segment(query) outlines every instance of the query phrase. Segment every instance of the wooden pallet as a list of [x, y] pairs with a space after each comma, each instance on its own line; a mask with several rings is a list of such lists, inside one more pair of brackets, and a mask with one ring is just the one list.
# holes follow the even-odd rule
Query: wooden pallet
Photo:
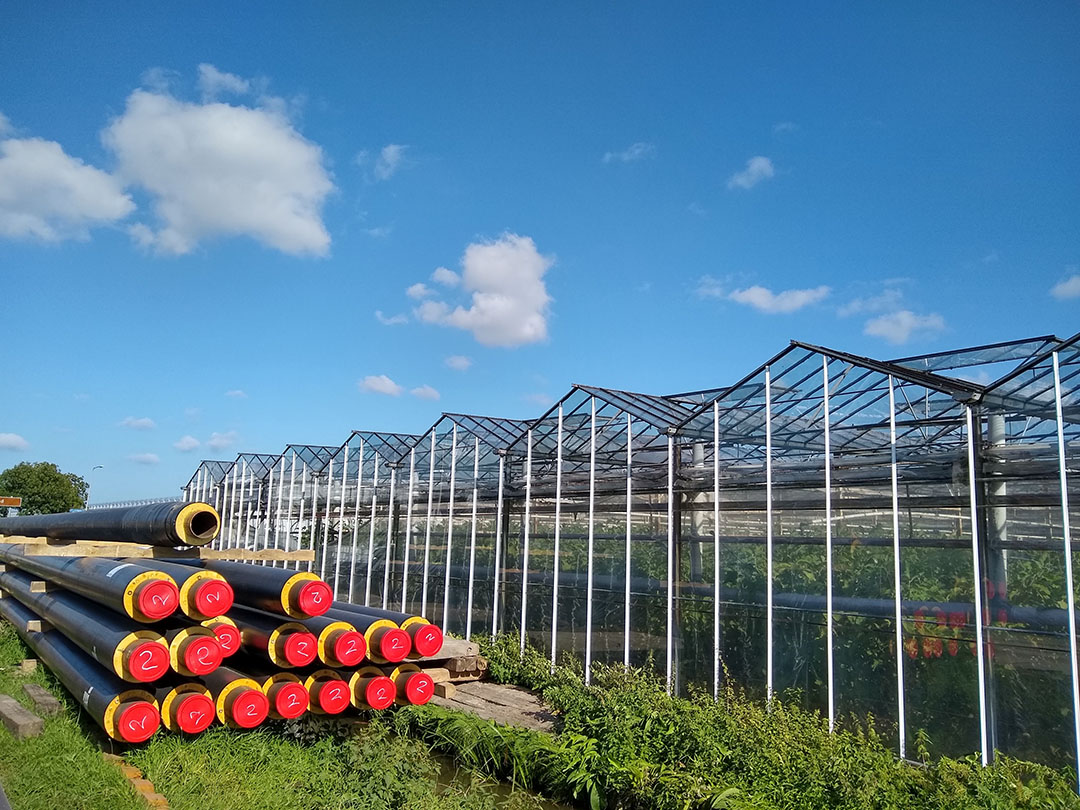
[[314, 561], [314, 551], [309, 549], [294, 551], [286, 551], [278, 549], [266, 549], [262, 550], [191, 548], [179, 549], [123, 543], [75, 540], [58, 540], [53, 538], [0, 535], [0, 543], [23, 545], [25, 553], [36, 556], [69, 557], [100, 557], [113, 558], [122, 557], [145, 558], [195, 558], [211, 560], [250, 561], [292, 561], [305, 562]]
[[436, 705], [469, 713], [499, 723], [552, 733], [555, 727], [555, 718], [534, 693], [512, 686], [480, 682], [457, 683], [450, 696], [444, 697], [437, 694], [430, 701]]

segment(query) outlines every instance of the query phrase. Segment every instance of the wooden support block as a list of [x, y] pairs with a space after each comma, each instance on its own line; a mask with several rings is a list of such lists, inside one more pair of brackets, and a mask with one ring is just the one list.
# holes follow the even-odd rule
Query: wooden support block
[[38, 660], [35, 657], [22, 660], [18, 666], [19, 672], [22, 675], [30, 675], [36, 672], [38, 664]]
[[63, 707], [59, 700], [44, 688], [36, 684], [31, 683], [23, 684], [23, 689], [30, 698], [36, 710], [44, 716], [52, 716], [60, 713]]
[[436, 696], [448, 699], [453, 699], [457, 691], [457, 687], [453, 684], [448, 682], [435, 683], [434, 692]]
[[42, 718], [32, 713], [11, 697], [7, 695], [0, 695], [0, 720], [18, 740], [39, 736], [43, 730], [44, 722]]
[[441, 667], [433, 667], [429, 668], [424, 668], [422, 671], [430, 677], [435, 684], [446, 682], [450, 680], [451, 674], [447, 668]]
[[478, 669], [477, 656], [474, 655], [470, 656], [463, 656], [452, 658], [446, 661], [444, 665], [452, 675], [461, 672], [470, 672]]

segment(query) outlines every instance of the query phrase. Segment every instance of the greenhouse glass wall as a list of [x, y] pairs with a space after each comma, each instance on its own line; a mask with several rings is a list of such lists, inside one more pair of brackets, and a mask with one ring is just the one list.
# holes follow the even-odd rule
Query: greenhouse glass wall
[[314, 570], [327, 577], [341, 599], [418, 613], [465, 637], [504, 632], [545, 651], [554, 663], [570, 655], [589, 674], [594, 663], [656, 668], [673, 692], [718, 691], [729, 682], [769, 700], [774, 696], [820, 710], [833, 727], [868, 714], [902, 757], [918, 743], [939, 754], [1000, 753], [1076, 768], [1080, 727], [1073, 545], [1080, 491], [1080, 335], [1064, 340], [1049, 336], [882, 362], [796, 341], [732, 386], [663, 396], [576, 385], [546, 413], [531, 421], [447, 413], [418, 435], [355, 431], [338, 447], [289, 446], [279, 455], [242, 454], [233, 462], [203, 461], [184, 493], [222, 508], [224, 547], [315, 549]]

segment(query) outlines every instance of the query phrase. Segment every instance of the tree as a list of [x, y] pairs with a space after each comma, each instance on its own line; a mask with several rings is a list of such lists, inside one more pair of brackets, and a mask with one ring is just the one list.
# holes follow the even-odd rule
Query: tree
[[[88, 488], [86, 481], [78, 475], [63, 472], [54, 464], [46, 462], [29, 463], [24, 461], [0, 473], [0, 495], [22, 497], [21, 515], [26, 515], [58, 513], [85, 507]], [[0, 516], [6, 516], [8, 509], [0, 509]]]

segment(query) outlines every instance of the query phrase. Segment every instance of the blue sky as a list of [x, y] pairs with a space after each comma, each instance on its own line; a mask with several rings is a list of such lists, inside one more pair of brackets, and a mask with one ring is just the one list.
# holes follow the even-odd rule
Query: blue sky
[[1080, 8], [1075, 4], [608, 4], [259, 4], [260, 13], [196, 4], [8, 5], [0, 54], [0, 311], [5, 339], [0, 404], [0, 469], [23, 460], [49, 460], [90, 478], [95, 501], [173, 494], [202, 459], [281, 450], [287, 442], [341, 444], [352, 428], [422, 432], [443, 411], [535, 416], [576, 382], [661, 393], [724, 385], [743, 375], [794, 338], [884, 358], [1053, 332], [1070, 336], [1080, 325]]

